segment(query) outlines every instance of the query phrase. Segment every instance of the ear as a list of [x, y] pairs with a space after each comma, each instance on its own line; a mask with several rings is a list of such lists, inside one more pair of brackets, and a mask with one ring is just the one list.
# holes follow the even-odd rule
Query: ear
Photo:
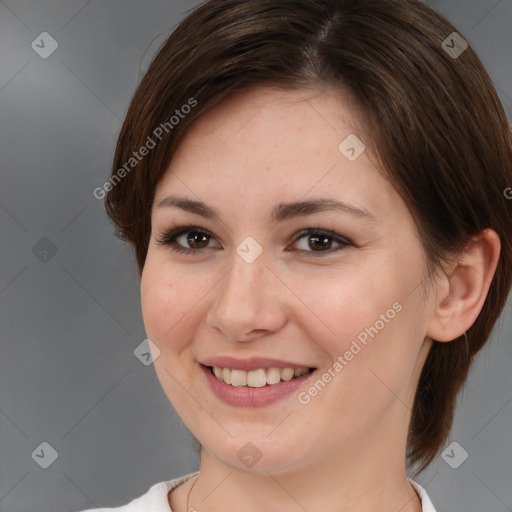
[[455, 263], [451, 264], [444, 275], [437, 281], [437, 294], [432, 315], [428, 326], [427, 335], [431, 338], [438, 341], [452, 341], [467, 331], [473, 324], [481, 311], [497, 266], [501, 247], [500, 238], [494, 230], [486, 229], [470, 240]]

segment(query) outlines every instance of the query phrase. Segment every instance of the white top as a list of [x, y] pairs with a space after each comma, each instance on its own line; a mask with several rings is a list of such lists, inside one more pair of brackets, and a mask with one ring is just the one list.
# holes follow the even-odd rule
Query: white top
[[[80, 512], [172, 512], [168, 502], [168, 493], [173, 489], [187, 480], [197, 475], [197, 471], [175, 479], [154, 484], [146, 493], [134, 499], [126, 505], [113, 508], [89, 509]], [[436, 511], [425, 490], [413, 480], [409, 479], [411, 485], [415, 488], [419, 495], [422, 503], [422, 512], [436, 512]]]

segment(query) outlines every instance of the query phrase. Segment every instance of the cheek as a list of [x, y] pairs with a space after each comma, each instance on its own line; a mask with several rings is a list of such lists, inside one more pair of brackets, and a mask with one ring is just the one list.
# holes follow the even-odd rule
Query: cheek
[[365, 329], [377, 321], [380, 325], [379, 315], [389, 310], [389, 316], [394, 316], [395, 312], [392, 307], [399, 294], [396, 283], [394, 289], [390, 287], [389, 281], [384, 273], [358, 264], [337, 268], [317, 274], [316, 278], [295, 279], [293, 290], [296, 296], [293, 300], [304, 313], [296, 316], [302, 323], [303, 329], [315, 340], [321, 340], [325, 350], [333, 356], [343, 353], [350, 348], [351, 341], [361, 334], [360, 338], [364, 340]]
[[[196, 294], [193, 287], [186, 285], [181, 277], [165, 270], [165, 265], [161, 265], [148, 258], [141, 279], [141, 302], [143, 318], [148, 338], [161, 349], [169, 349], [171, 345], [168, 341], [174, 338], [178, 340], [183, 338], [177, 334], [187, 325], [182, 320], [192, 308]], [[172, 346], [178, 348], [174, 342]]]
[[301, 329], [327, 353], [333, 362], [340, 356], [344, 356], [350, 366], [368, 372], [368, 367], [387, 367], [391, 376], [394, 370], [396, 375], [409, 370], [404, 366], [412, 364], [419, 346], [414, 340], [421, 341], [418, 302], [419, 289], [412, 293], [422, 272], [420, 266], [411, 264], [405, 269], [400, 259], [391, 254], [380, 259], [374, 258], [366, 264], [355, 264], [337, 268], [332, 271], [295, 281], [294, 292], [304, 303], [298, 305], [305, 313], [295, 316], [301, 324]]
[[[317, 281], [318, 287], [302, 285], [297, 295], [311, 299], [308, 303], [319, 318], [309, 312], [302, 318], [302, 329], [323, 351], [329, 361], [317, 381], [303, 391], [303, 404], [309, 399], [319, 408], [329, 407], [331, 419], [336, 418], [335, 422], [347, 435], [379, 419], [390, 407], [397, 407], [400, 413], [405, 413], [409, 410], [402, 402], [409, 403], [411, 377], [420, 345], [420, 327], [417, 320], [417, 306], [413, 294], [406, 296], [412, 290], [397, 273], [397, 266], [391, 267], [383, 264], [382, 272], [365, 273], [363, 268], [338, 273], [338, 277]], [[409, 279], [414, 280], [411, 272]]]

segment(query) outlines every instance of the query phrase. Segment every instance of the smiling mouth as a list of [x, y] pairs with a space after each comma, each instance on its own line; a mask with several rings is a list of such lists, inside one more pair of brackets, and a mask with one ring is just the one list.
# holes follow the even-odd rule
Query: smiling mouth
[[298, 378], [311, 373], [316, 369], [304, 367], [295, 369], [291, 368], [278, 368], [276, 367], [264, 368], [248, 371], [210, 366], [207, 366], [211, 373], [220, 381], [226, 384], [236, 387], [244, 387], [259, 388], [267, 386], [271, 386]]

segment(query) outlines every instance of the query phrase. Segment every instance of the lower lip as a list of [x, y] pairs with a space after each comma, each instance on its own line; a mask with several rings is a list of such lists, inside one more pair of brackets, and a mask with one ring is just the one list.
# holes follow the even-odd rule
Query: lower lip
[[309, 373], [292, 379], [288, 381], [283, 381], [279, 383], [258, 388], [233, 386], [225, 383], [213, 375], [209, 367], [200, 364], [200, 366], [213, 393], [221, 400], [227, 404], [242, 407], [262, 407], [273, 403], [291, 394], [316, 372], [314, 371]]

